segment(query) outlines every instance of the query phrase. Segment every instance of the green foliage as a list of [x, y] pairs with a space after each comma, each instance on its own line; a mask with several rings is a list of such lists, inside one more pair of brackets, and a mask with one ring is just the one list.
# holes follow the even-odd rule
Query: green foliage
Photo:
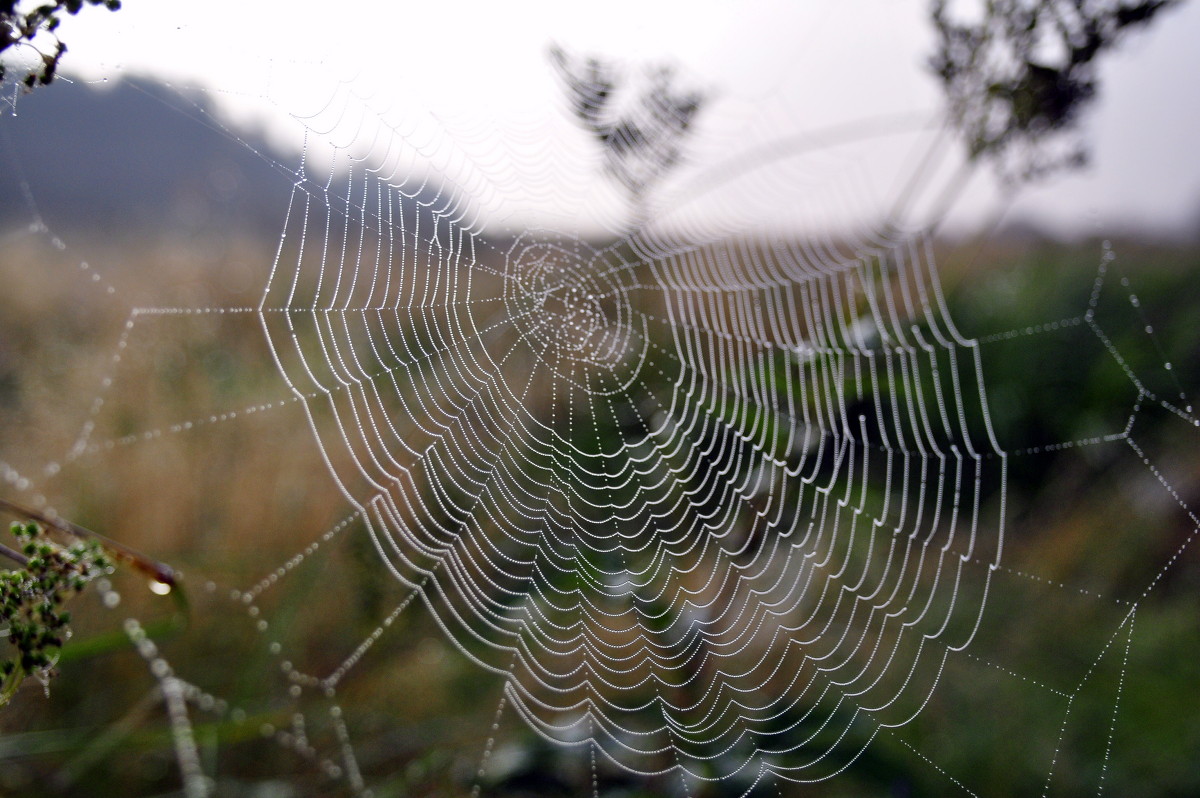
[[19, 553], [9, 550], [9, 556], [20, 564], [19, 568], [0, 574], [0, 624], [5, 624], [9, 655], [0, 661], [0, 707], [6, 705], [25, 678], [32, 675], [44, 681], [49, 678], [61, 647], [70, 634], [70, 614], [62, 607], [68, 600], [83, 590], [88, 582], [109, 571], [111, 564], [100, 544], [93, 540], [78, 541], [68, 546], [62, 546], [49, 539], [38, 525], [15, 523], [11, 529], [18, 542]]
[[[53, 35], [61, 22], [63, 13], [75, 15], [86, 5], [101, 5], [112, 11], [120, 9], [120, 0], [55, 0], [37, 5], [29, 10], [18, 9], [18, 0], [0, 0], [0, 54], [9, 49], [21, 45], [32, 47], [41, 61], [41, 66], [30, 71], [21, 81], [28, 90], [39, 84], [46, 85], [53, 80], [60, 60], [67, 48], [65, 43]], [[53, 48], [48, 53], [33, 43], [42, 31], [52, 34], [54, 41]], [[4, 80], [6, 73], [5, 64], [0, 59], [0, 83]]]

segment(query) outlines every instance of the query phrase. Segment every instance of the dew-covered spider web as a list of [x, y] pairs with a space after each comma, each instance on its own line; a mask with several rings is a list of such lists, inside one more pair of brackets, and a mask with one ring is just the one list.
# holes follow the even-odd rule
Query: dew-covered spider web
[[283, 248], [257, 313], [288, 386], [301, 401], [335, 479], [365, 524], [388, 571], [416, 594], [463, 653], [506, 678], [509, 708], [553, 741], [592, 743], [600, 754], [640, 773], [671, 769], [723, 778], [748, 770], [806, 778], [824, 778], [846, 765], [838, 744], [851, 726], [904, 724], [921, 708], [947, 654], [970, 643], [1002, 545], [1001, 520], [980, 518], [979, 490], [983, 480], [1003, 480], [1004, 456], [990, 433], [979, 359], [940, 305], [929, 247], [919, 236], [881, 233], [828, 248], [782, 246], [753, 232], [686, 242], [648, 226], [599, 250], [578, 238], [533, 229], [500, 246], [481, 243], [457, 222], [471, 213], [454, 193], [430, 199], [428, 220], [417, 212], [419, 186], [389, 185], [390, 169], [368, 163], [351, 169], [344, 185], [300, 182], [291, 204]]
[[[501, 107], [429, 88], [436, 71], [406, 66], [418, 85], [329, 63], [244, 57], [271, 75], [236, 86], [139, 91], [193, 129], [211, 131], [262, 171], [228, 165], [191, 233], [146, 243], [77, 229], [43, 206], [39, 173], [12, 141], [40, 98], [15, 95], [0, 126], [24, 221], [5, 238], [5, 280], [19, 299], [6, 328], [29, 329], [50, 307], [61, 328], [10, 345], [21, 388], [0, 471], [13, 500], [88, 523], [182, 569], [188, 608], [167, 609], [112, 576], [92, 628], [115, 630], [131, 666], [73, 671], [68, 661], [50, 696], [75, 702], [108, 684], [122, 698], [79, 725], [105, 729], [91, 741], [64, 738], [65, 719], [8, 734], [25, 774], [53, 773], [33, 794], [63, 794], [111, 783], [134, 795], [179, 788], [187, 795], [614, 794], [1119, 794], [1144, 779], [1189, 783], [1178, 750], [1195, 752], [1195, 729], [1178, 717], [1196, 669], [1154, 660], [1197, 653], [1195, 614], [1172, 599], [1196, 580], [1194, 354], [1174, 283], [1146, 277], [1159, 308], [1146, 301], [1117, 244], [1089, 240], [1052, 279], [1013, 243], [953, 242], [937, 234], [958, 178], [937, 161], [957, 146], [937, 109], [896, 106], [814, 127], [781, 88], [743, 94], [669, 52], [613, 56], [546, 39], [541, 50], [512, 56], [535, 75], [527, 107]], [[212, 211], [248, 182], [272, 185], [271, 235], [257, 237]], [[283, 115], [297, 150], [271, 150], [223, 101]], [[1160, 722], [1181, 748], [1148, 756], [1138, 736]], [[148, 750], [166, 759], [154, 773], [121, 768]], [[779, 83], [815, 79], [793, 61]], [[306, 75], [301, 93], [277, 80], [283, 71]], [[44, 289], [22, 264], [48, 263]], [[101, 82], [68, 77], [63, 93]]]

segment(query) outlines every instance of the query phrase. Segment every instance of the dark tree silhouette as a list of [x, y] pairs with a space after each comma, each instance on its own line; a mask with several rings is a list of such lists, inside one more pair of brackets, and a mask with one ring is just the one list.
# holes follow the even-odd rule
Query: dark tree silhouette
[[1128, 31], [1145, 26], [1163, 10], [1178, 4], [1182, 0], [984, 0], [974, 19], [963, 21], [948, 11], [948, 0], [933, 0], [931, 15], [939, 40], [930, 64], [943, 83], [953, 120], [965, 139], [972, 159], [990, 159], [1007, 180], [1027, 180], [1064, 167], [1078, 166], [1086, 160], [1086, 150], [1075, 132], [1081, 110], [1097, 93], [1096, 64], [1099, 56], [1119, 42]]
[[[19, 0], [0, 0], [0, 83], [6, 78], [7, 70], [3, 57], [4, 52], [19, 46], [29, 47], [35, 52], [39, 65], [24, 76], [21, 81], [27, 89], [48, 84], [53, 80], [59, 63], [67, 48], [65, 43], [55, 35], [64, 13], [75, 16], [85, 5], [102, 6], [114, 11], [120, 9], [120, 0], [57, 0], [38, 4], [27, 10], [18, 9]], [[49, 34], [53, 41], [47, 51], [34, 41], [43, 32]]]
[[660, 66], [651, 70], [642, 85], [628, 85], [611, 65], [596, 58], [573, 57], [558, 47], [552, 47], [550, 57], [565, 85], [571, 109], [578, 122], [598, 140], [603, 149], [605, 170], [629, 191], [635, 203], [640, 205], [647, 190], [673, 167], [681, 157], [683, 140], [705, 100], [702, 91], [677, 89], [675, 71], [669, 66]]

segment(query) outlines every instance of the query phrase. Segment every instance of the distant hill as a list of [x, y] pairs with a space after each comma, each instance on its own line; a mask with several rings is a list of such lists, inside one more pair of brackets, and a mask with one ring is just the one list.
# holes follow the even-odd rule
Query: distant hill
[[6, 107], [0, 119], [0, 229], [33, 220], [23, 181], [42, 216], [54, 230], [173, 229], [191, 235], [217, 231], [279, 234], [292, 181], [289, 171], [299, 163], [299, 154], [276, 151], [263, 137], [242, 130], [236, 133], [263, 155], [259, 156], [219, 127], [206, 97], [185, 95], [147, 79], [128, 79], [98, 86], [60, 81], [17, 99], [15, 110]]
[[[0, 231], [32, 222], [31, 200], [52, 230], [197, 236], [233, 234], [278, 236], [282, 229], [301, 153], [281, 151], [257, 131], [221, 127], [230, 125], [204, 94], [188, 94], [149, 79], [133, 78], [99, 85], [62, 80], [17, 98], [14, 108], [0, 104]], [[425, 181], [420, 194], [403, 205], [407, 230], [420, 212], [424, 230], [446, 229], [445, 219], [433, 226], [434, 212], [446, 204], [435, 181]]]

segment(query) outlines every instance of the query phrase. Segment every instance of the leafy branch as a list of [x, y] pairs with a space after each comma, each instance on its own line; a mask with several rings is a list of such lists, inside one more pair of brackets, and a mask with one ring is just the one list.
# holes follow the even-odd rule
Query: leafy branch
[[1081, 110], [1097, 95], [1097, 58], [1120, 42], [1126, 32], [1146, 25], [1165, 9], [1177, 5], [1181, 0], [983, 0], [981, 14], [968, 22], [948, 11], [949, 0], [932, 0], [931, 16], [939, 42], [930, 65], [943, 84], [953, 121], [966, 140], [971, 160], [991, 159], [1002, 176], [1011, 181], [1029, 180], [1056, 170], [1084, 164], [1087, 151], [1074, 134]]
[[700, 90], [680, 88], [676, 72], [667, 64], [653, 68], [639, 86], [624, 78], [612, 64], [594, 57], [580, 58], [555, 45], [549, 52], [552, 65], [563, 82], [570, 108], [578, 123], [596, 138], [603, 151], [605, 169], [611, 177], [626, 188], [634, 200], [640, 202], [648, 190], [671, 170], [681, 158], [683, 143], [706, 98]]
[[[36, 54], [41, 66], [31, 70], [21, 81], [27, 89], [52, 82], [61, 59], [67, 49], [66, 45], [56, 34], [64, 14], [76, 15], [85, 5], [103, 6], [111, 11], [118, 10], [121, 5], [120, 0], [55, 0], [39, 4], [26, 10], [19, 9], [19, 0], [0, 0], [0, 57], [6, 50], [20, 46], [30, 47]], [[34, 43], [42, 32], [49, 34], [53, 41], [48, 50]], [[0, 58], [0, 82], [4, 82], [7, 67]]]

